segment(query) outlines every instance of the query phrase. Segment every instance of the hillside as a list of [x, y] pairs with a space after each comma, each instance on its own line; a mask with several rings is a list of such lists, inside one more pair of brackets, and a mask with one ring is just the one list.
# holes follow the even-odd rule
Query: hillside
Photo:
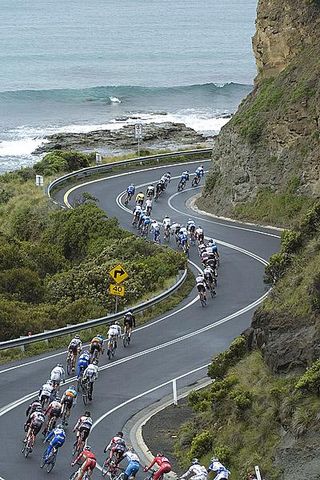
[[199, 207], [219, 215], [225, 215], [280, 225], [292, 225], [298, 217], [304, 214], [320, 193], [319, 165], [320, 151], [320, 6], [319, 0], [272, 0], [259, 0], [256, 33], [253, 39], [253, 46], [258, 72], [253, 91], [241, 104], [237, 112], [219, 135], [213, 153], [212, 171], [208, 176], [203, 194], [198, 203]]

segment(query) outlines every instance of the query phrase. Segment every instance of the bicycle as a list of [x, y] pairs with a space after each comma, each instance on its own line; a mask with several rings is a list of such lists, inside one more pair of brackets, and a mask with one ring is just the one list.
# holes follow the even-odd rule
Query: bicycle
[[[148, 474], [144, 479], [145, 480], [153, 480], [154, 474], [157, 472], [154, 470], [150, 470], [149, 476]], [[164, 474], [162, 474], [159, 478], [159, 480], [163, 480], [164, 476]]]
[[165, 228], [164, 231], [164, 240], [168, 242], [170, 242], [170, 228]]
[[83, 449], [85, 445], [84, 433], [85, 432], [81, 431], [73, 445], [72, 454], [72, 456], [77, 457]]
[[143, 225], [141, 229], [141, 237], [147, 237], [147, 236], [149, 232], [149, 225]]
[[114, 339], [110, 338], [108, 342], [107, 351], [107, 355], [110, 361], [115, 355], [116, 349], [116, 344]]
[[133, 195], [132, 193], [127, 193], [124, 200], [124, 204], [127, 206], [129, 202], [132, 199]]
[[199, 185], [200, 181], [200, 177], [196, 176], [195, 176], [192, 181], [192, 187], [195, 187]]
[[82, 379], [81, 385], [82, 389], [82, 398], [84, 405], [87, 405], [89, 401], [89, 381], [86, 379]]
[[215, 283], [214, 281], [212, 282], [207, 282], [207, 287], [210, 293], [212, 299], [213, 298], [216, 296], [215, 287]]
[[66, 366], [67, 374], [69, 375], [74, 371], [75, 365], [75, 355], [73, 351], [69, 351], [67, 355]]
[[[114, 454], [111, 459], [107, 458], [106, 459], [103, 463], [101, 473], [102, 471], [102, 475], [104, 478], [107, 474], [109, 476], [110, 480], [122, 480], [124, 473], [125, 469], [119, 467], [117, 462], [114, 458]], [[119, 457], [118, 460], [119, 462]]]
[[[79, 477], [80, 472], [78, 471], [81, 469], [78, 469], [78, 470], [74, 472], [70, 475], [69, 480], [77, 480]], [[83, 478], [82, 476], [82, 480], [90, 480], [90, 477], [88, 473], [86, 472], [85, 471]]]
[[181, 179], [178, 184], [178, 192], [180, 192], [184, 189], [186, 185], [186, 181], [185, 179], [183, 180]]
[[199, 296], [200, 302], [202, 307], [206, 307], [207, 303], [206, 295], [205, 292], [201, 291], [200, 293], [199, 291]]
[[40, 468], [43, 468], [45, 465], [47, 473], [50, 473], [53, 469], [55, 465], [57, 456], [58, 449], [54, 447], [53, 448], [50, 453], [50, 454], [46, 459], [46, 454], [47, 448], [45, 451], [42, 457], [41, 463], [40, 464]]
[[57, 423], [57, 419], [58, 419], [56, 415], [52, 415], [54, 416], [50, 417], [47, 427], [43, 432], [44, 435], [48, 435], [46, 434], [51, 431], [55, 428]]
[[125, 330], [122, 338], [124, 348], [128, 347], [130, 343], [130, 336], [127, 330]]
[[24, 445], [21, 451], [22, 455], [23, 453], [26, 459], [28, 456], [32, 451], [34, 446], [35, 440], [35, 436], [32, 430], [30, 432], [24, 440]]
[[63, 426], [67, 426], [68, 424], [68, 420], [70, 416], [71, 412], [71, 408], [65, 405], [63, 407], [62, 415], [61, 420], [62, 418], [62, 424]]

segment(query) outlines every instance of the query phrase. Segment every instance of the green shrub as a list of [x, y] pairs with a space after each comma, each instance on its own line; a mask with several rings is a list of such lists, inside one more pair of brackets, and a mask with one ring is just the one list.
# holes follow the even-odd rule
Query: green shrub
[[85, 154], [80, 152], [74, 151], [64, 151], [56, 150], [45, 155], [43, 159], [34, 165], [34, 169], [38, 174], [50, 176], [59, 173], [67, 172], [71, 172], [83, 168], [88, 167], [93, 162], [95, 158], [95, 154]]
[[276, 283], [284, 274], [287, 268], [290, 263], [290, 257], [285, 253], [276, 253], [271, 256], [269, 260], [269, 264], [265, 267], [265, 282], [270, 283]]
[[281, 251], [289, 254], [294, 253], [301, 247], [302, 243], [302, 238], [301, 233], [295, 230], [284, 230], [281, 235]]
[[319, 394], [320, 388], [320, 360], [318, 360], [312, 364], [299, 379], [295, 386], [297, 390], [313, 392]]
[[246, 340], [244, 336], [239, 336], [231, 343], [230, 347], [226, 351], [221, 353], [214, 357], [208, 369], [208, 376], [214, 379], [218, 379], [223, 377], [229, 368], [235, 365], [245, 354], [247, 350]]
[[201, 457], [207, 453], [211, 450], [213, 444], [214, 438], [213, 434], [209, 431], [208, 430], [204, 430], [193, 438], [190, 449], [189, 454], [190, 459], [194, 457]]
[[231, 450], [228, 446], [222, 445], [218, 445], [220, 446], [215, 446], [214, 451], [213, 450], [214, 457], [218, 458], [221, 463], [226, 465], [227, 464], [230, 462], [231, 458]]
[[44, 287], [37, 273], [26, 268], [20, 268], [18, 269], [13, 269], [0, 272], [0, 294], [9, 294], [16, 299], [30, 303], [38, 303], [42, 300], [44, 292]]
[[243, 411], [247, 409], [252, 406], [253, 397], [252, 393], [247, 390], [241, 389], [242, 388], [238, 388], [236, 389], [230, 393], [230, 398], [232, 398], [237, 408], [241, 411]]

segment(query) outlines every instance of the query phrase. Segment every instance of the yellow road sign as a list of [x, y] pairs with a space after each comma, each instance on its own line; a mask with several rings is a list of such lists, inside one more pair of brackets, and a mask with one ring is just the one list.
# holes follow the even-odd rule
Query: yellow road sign
[[123, 285], [114, 284], [110, 284], [109, 287], [109, 293], [112, 295], [121, 296], [122, 298], [125, 294], [125, 289]]
[[119, 264], [110, 271], [109, 272], [110, 275], [116, 283], [121, 283], [128, 278], [129, 275], [128, 274], [124, 269], [124, 267], [120, 264]]

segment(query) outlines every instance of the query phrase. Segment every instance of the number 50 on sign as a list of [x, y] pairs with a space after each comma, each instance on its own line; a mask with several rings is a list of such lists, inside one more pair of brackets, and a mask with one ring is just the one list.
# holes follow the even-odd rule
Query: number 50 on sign
[[114, 284], [110, 284], [109, 287], [109, 293], [112, 295], [121, 296], [122, 298], [125, 294], [125, 289], [123, 285]]

